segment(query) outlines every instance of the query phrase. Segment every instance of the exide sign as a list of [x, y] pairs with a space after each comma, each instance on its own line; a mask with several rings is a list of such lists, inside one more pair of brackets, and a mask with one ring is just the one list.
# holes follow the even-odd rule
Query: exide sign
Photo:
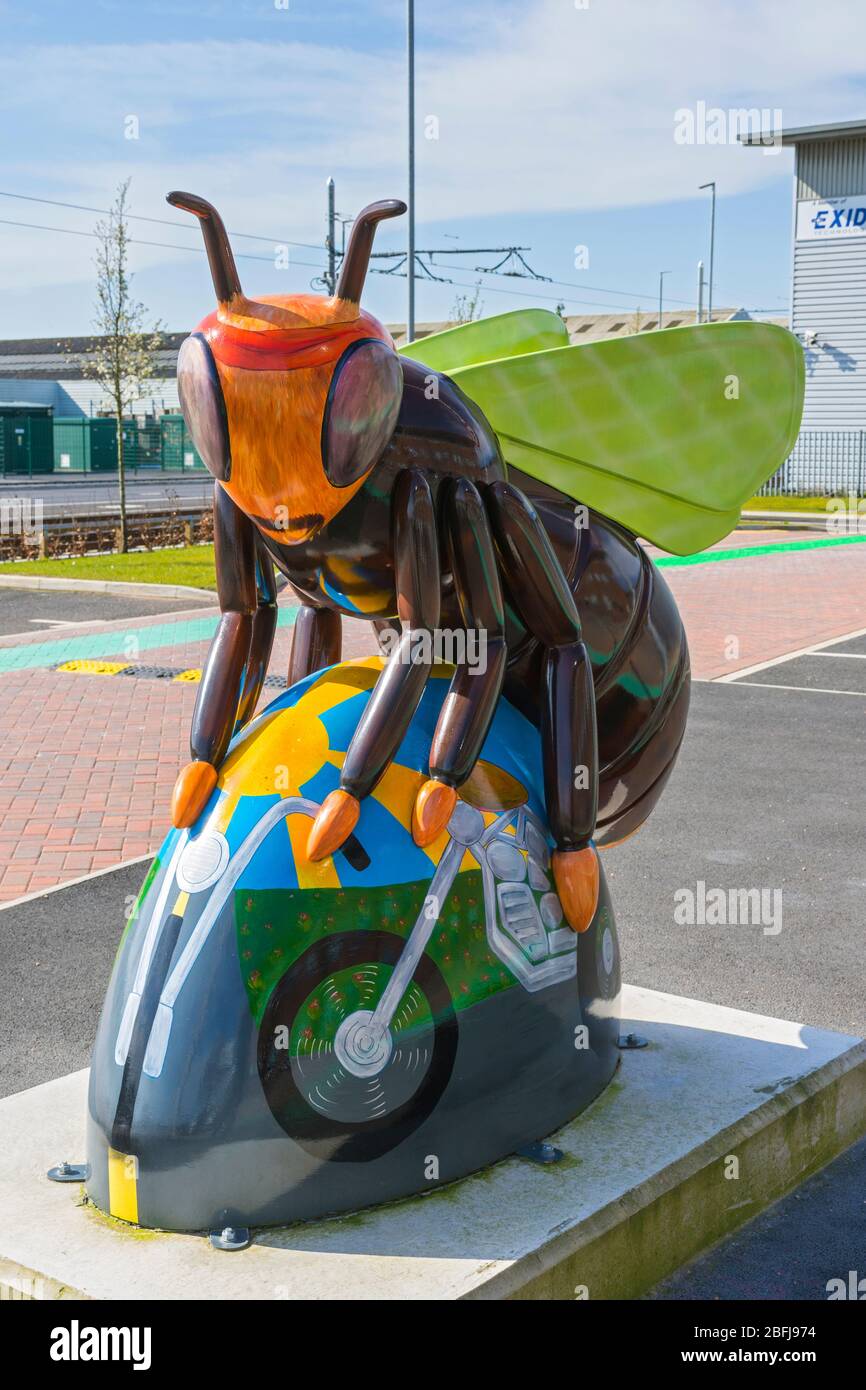
[[797, 241], [816, 240], [866, 235], [866, 194], [835, 198], [803, 200], [797, 204]]

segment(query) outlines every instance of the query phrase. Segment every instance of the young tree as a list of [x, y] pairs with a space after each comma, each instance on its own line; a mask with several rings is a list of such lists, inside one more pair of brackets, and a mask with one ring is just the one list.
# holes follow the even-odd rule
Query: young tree
[[86, 377], [99, 383], [110, 398], [116, 422], [118, 481], [120, 512], [120, 550], [125, 553], [128, 547], [123, 419], [141, 393], [144, 381], [158, 374], [157, 354], [163, 343], [162, 325], [158, 322], [146, 327], [147, 312], [145, 306], [132, 297], [128, 257], [129, 235], [127, 223], [127, 202], [130, 178], [119, 184], [108, 218], [97, 223], [94, 231], [98, 241], [96, 256], [96, 310], [94, 325], [99, 340], [81, 359], [81, 368]]
[[457, 294], [449, 316], [449, 322], [456, 325], [467, 324], [481, 318], [483, 311], [483, 302], [480, 297], [482, 282], [480, 278], [476, 281], [473, 293]]

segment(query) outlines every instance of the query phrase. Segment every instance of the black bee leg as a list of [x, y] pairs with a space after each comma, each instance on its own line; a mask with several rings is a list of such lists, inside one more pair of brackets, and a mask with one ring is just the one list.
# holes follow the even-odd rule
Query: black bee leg
[[[419, 846], [431, 843], [446, 826], [457, 799], [457, 790], [473, 771], [491, 723], [503, 683], [507, 655], [504, 634], [504, 607], [495, 554], [485, 509], [477, 488], [467, 479], [453, 480], [443, 500], [443, 514], [449, 558], [467, 641], [467, 654], [458, 664], [438, 720], [429, 758], [430, 778], [419, 791], [413, 816], [413, 835]], [[470, 657], [470, 643], [478, 649]]]
[[271, 654], [278, 618], [277, 595], [273, 564], [260, 539], [256, 537], [256, 575], [257, 607], [254, 616], [245, 677], [236, 720], [235, 731], [244, 726], [253, 715], [264, 683]]
[[402, 625], [399, 619], [374, 620], [372, 624], [380, 651], [385, 657], [390, 656], [396, 643], [400, 638], [402, 630]]
[[422, 473], [410, 469], [398, 477], [393, 496], [393, 540], [398, 612], [403, 630], [386, 643], [391, 651], [353, 736], [341, 771], [340, 788], [325, 798], [311, 830], [307, 850], [310, 860], [320, 860], [339, 849], [357, 824], [361, 800], [373, 790], [397, 751], [422, 696], [433, 661], [434, 635], [439, 622], [440, 580], [435, 511], [429, 486]]
[[593, 679], [574, 598], [541, 521], [528, 499], [510, 483], [496, 482], [485, 493], [501, 569], [510, 596], [528, 629], [546, 649], [543, 679], [541, 726], [547, 811], [556, 846], [553, 861], [554, 877], [567, 920], [576, 931], [587, 930], [593, 918], [598, 900], [599, 873], [597, 856], [591, 841], [595, 828], [598, 800], [597, 732]]
[[339, 662], [342, 648], [342, 622], [340, 614], [334, 610], [303, 605], [298, 612], [293, 629], [292, 644], [288, 670], [288, 682], [290, 686], [319, 670]]
[[172, 797], [172, 823], [177, 827], [187, 827], [195, 823], [217, 782], [217, 769], [224, 757], [235, 727], [246, 674], [258, 604], [256, 577], [256, 534], [252, 522], [237, 508], [217, 481], [214, 493], [214, 523], [215, 565], [221, 617], [204, 666], [193, 717], [190, 742], [192, 760], [178, 775]]

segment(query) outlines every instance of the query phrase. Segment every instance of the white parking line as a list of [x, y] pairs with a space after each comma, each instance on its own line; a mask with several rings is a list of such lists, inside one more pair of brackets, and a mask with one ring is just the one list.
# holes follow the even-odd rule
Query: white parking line
[[787, 685], [777, 683], [742, 680], [734, 684], [775, 690], [798, 691], [803, 691], [807, 693], [819, 693], [831, 695], [847, 695], [866, 701], [866, 691], [861, 692], [824, 688]]
[[769, 660], [752, 665], [716, 678], [713, 683], [745, 683], [742, 678], [793, 660], [800, 656], [822, 653], [827, 648], [847, 641], [866, 636], [866, 627], [817, 643], [796, 650]]
[[840, 659], [853, 659], [866, 660], [866, 653], [846, 653], [828, 650], [824, 651], [815, 651], [814, 655], [821, 657], [826, 657]]

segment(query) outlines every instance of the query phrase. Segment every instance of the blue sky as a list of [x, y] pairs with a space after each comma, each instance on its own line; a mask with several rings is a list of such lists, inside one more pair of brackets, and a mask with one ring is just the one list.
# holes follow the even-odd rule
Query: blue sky
[[[866, 7], [839, 0], [537, 0], [417, 0], [418, 242], [420, 246], [530, 245], [529, 263], [561, 285], [483, 277], [484, 312], [564, 300], [569, 312], [653, 309], [661, 269], [669, 307], [694, 306], [697, 259], [708, 254], [709, 197], [696, 186], [715, 177], [719, 186], [715, 302], [785, 312], [790, 262], [792, 153], [676, 141], [677, 111], [707, 108], [779, 110], [786, 126], [866, 116]], [[30, 10], [0, 2], [4, 41], [0, 59], [0, 191], [106, 208], [118, 181], [131, 174], [132, 212], [174, 224], [132, 223], [134, 237], [170, 245], [133, 247], [136, 293], [170, 329], [188, 329], [212, 307], [212, 292], [196, 226], [162, 201], [169, 188], [186, 188], [214, 200], [230, 229], [266, 239], [234, 238], [244, 288], [253, 293], [306, 289], [324, 260], [325, 179], [334, 174], [340, 212], [353, 215], [365, 202], [405, 192], [404, 0], [266, 0], [137, 0], [45, 0]], [[93, 313], [93, 240], [58, 229], [90, 232], [96, 214], [2, 196], [0, 200], [0, 338], [87, 332]], [[490, 258], [469, 258], [451, 273], [457, 285], [418, 284], [418, 319], [441, 319]], [[375, 275], [368, 286], [367, 306], [389, 322], [403, 318], [406, 282]], [[399, 221], [382, 230], [381, 247], [400, 245], [405, 233]], [[274, 243], [310, 243], [290, 248], [288, 270], [274, 266]], [[575, 269], [576, 246], [588, 247], [588, 266]], [[138, 139], [126, 139], [130, 115], [138, 121]]]

